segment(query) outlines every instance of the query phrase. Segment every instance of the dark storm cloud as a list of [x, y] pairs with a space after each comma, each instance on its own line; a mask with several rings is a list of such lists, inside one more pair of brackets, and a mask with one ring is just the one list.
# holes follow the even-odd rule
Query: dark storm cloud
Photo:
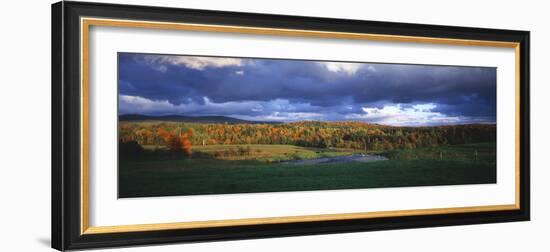
[[[255, 109], [240, 108], [237, 115], [245, 116], [258, 116], [278, 112], [287, 112], [331, 115], [328, 119], [338, 120], [349, 115], [365, 113], [363, 107], [383, 109], [387, 105], [400, 104], [400, 109], [406, 109], [416, 104], [435, 104], [429, 111], [447, 116], [484, 118], [490, 122], [496, 117], [496, 68], [490, 68], [365, 63], [359, 64], [287, 60], [221, 58], [209, 57], [203, 58], [119, 53], [119, 95], [139, 97], [153, 101], [166, 101], [170, 104], [180, 108], [210, 104], [234, 104], [245, 102], [255, 102]], [[286, 101], [286, 107], [276, 107]], [[224, 110], [217, 114], [231, 114]]]

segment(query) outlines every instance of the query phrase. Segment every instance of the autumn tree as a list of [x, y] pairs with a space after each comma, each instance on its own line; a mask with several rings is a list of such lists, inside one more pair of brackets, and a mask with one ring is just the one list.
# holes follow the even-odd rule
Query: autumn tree
[[157, 132], [160, 137], [164, 139], [165, 144], [169, 150], [175, 153], [182, 153], [189, 157], [192, 153], [192, 144], [190, 140], [193, 134], [193, 129], [188, 129], [185, 133], [174, 134], [167, 131], [160, 127]]

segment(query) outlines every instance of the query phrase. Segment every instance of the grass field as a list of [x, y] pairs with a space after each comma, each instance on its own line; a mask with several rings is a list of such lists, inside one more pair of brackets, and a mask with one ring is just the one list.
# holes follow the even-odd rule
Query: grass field
[[195, 147], [194, 151], [209, 154], [214, 156], [218, 159], [229, 160], [254, 160], [262, 162], [277, 162], [301, 159], [310, 159], [327, 157], [342, 156], [350, 155], [358, 151], [330, 148], [321, 148], [301, 147], [290, 145], [211, 145], [209, 146], [199, 146]]
[[380, 153], [391, 160], [368, 163], [357, 162], [309, 165], [296, 165], [280, 163], [280, 161], [349, 155], [355, 153], [351, 150], [306, 148], [288, 145], [246, 145], [210, 146], [196, 146], [193, 151], [202, 154], [195, 157], [183, 159], [146, 159], [133, 161], [119, 160], [119, 197], [134, 197], [213, 194], [316, 190], [415, 186], [496, 183], [496, 143], [480, 143], [474, 144], [404, 150], [396, 150]]
[[[193, 154], [192, 158], [200, 158], [198, 159], [212, 158], [222, 160], [253, 160], [261, 162], [273, 163], [291, 160], [311, 159], [327, 157], [345, 156], [364, 152], [350, 149], [332, 148], [324, 148], [302, 147], [290, 145], [280, 145], [254, 144], [250, 145], [244, 144], [236, 145], [217, 145], [195, 146], [193, 148]], [[167, 149], [163, 146], [144, 145], [145, 150], [164, 150]]]

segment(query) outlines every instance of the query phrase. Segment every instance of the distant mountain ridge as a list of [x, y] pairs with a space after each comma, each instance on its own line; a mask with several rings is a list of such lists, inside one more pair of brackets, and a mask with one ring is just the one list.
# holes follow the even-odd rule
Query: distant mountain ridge
[[223, 116], [195, 116], [173, 115], [168, 115], [154, 116], [138, 114], [126, 114], [124, 115], [119, 115], [119, 121], [166, 121], [177, 122], [214, 123], [243, 124], [276, 124], [279, 122], [259, 121], [252, 121], [235, 118], [231, 117]]

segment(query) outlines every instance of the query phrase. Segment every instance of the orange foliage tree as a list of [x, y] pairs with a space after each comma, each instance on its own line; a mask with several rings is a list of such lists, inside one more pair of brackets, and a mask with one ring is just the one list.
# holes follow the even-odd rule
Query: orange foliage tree
[[175, 134], [169, 132], [162, 128], [157, 129], [157, 135], [161, 137], [164, 141], [167, 147], [172, 151], [176, 153], [182, 153], [189, 157], [192, 153], [192, 144], [189, 138], [193, 136], [193, 131], [190, 127], [185, 133]]

